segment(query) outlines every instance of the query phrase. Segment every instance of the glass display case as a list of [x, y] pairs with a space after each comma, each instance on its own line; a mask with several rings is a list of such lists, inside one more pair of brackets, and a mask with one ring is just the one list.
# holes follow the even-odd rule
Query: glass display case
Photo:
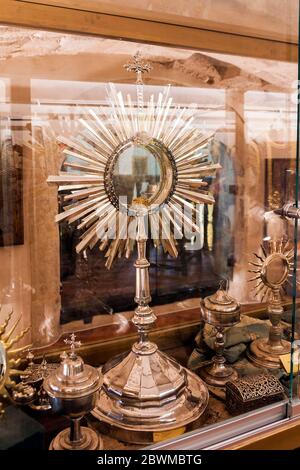
[[[298, 278], [299, 159], [298, 66], [296, 59], [298, 2], [291, 2], [286, 17], [269, 20], [268, 7], [252, 10], [258, 25], [231, 23], [231, 42], [242, 33], [260, 46], [270, 43], [275, 49], [243, 54], [230, 46], [208, 50], [199, 43], [189, 47], [179, 36], [168, 44], [124, 34], [123, 40], [87, 31], [38, 29], [22, 20], [19, 25], [0, 24], [0, 260], [1, 322], [18, 320], [13, 333], [20, 336], [18, 346], [27, 350], [30, 343], [38, 362], [44, 357], [58, 363], [67, 335], [74, 332], [85, 347], [80, 351], [86, 363], [101, 368], [106, 377], [126, 356], [137, 336], [131, 318], [135, 306], [148, 307], [145, 291], [150, 285], [151, 305], [157, 320], [150, 333], [151, 345], [157, 344], [172, 372], [172, 401], [181, 400], [189, 386], [193, 393], [186, 398], [190, 414], [194, 398], [202, 412], [187, 420], [178, 413], [170, 426], [155, 422], [149, 433], [144, 432], [135, 407], [143, 414], [153, 405], [125, 402], [126, 411], [133, 408], [137, 425], [119, 422], [98, 402], [88, 421], [102, 435], [104, 448], [124, 449], [124, 440], [130, 450], [148, 446], [154, 449], [205, 449], [224, 448], [246, 436], [255, 436], [258, 430], [271, 429], [300, 417]], [[87, 208], [109, 193], [109, 180], [115, 191], [139, 203], [162, 193], [172, 174], [169, 191], [162, 204], [167, 204], [172, 236], [178, 227], [175, 204], [197, 207], [189, 225], [178, 237], [160, 235], [138, 251], [119, 247], [117, 256], [110, 261], [112, 250], [97, 232], [84, 244], [93, 227], [85, 217], [99, 217], [100, 204], [93, 215]], [[214, 24], [216, 34], [226, 34], [232, 15], [217, 24], [211, 5], [200, 19], [201, 8], [189, 1], [190, 9], [175, 27], [196, 28]], [[143, 134], [165, 145], [166, 164], [158, 163]], [[162, 15], [160, 29], [167, 22], [168, 8], [151, 3], [153, 16]], [[155, 387], [166, 387], [156, 395], [159, 410], [168, 392], [166, 382], [160, 378]], [[149, 19], [150, 8], [144, 13], [131, 1], [132, 17]], [[134, 314], [142, 342], [147, 342], [147, 326]], [[0, 332], [0, 352], [8, 346], [7, 323]], [[111, 173], [106, 169], [121, 144], [132, 143], [120, 152]], [[116, 385], [110, 375], [107, 397]], [[149, 262], [149, 284], [144, 270], [146, 257]], [[102, 2], [103, 13], [110, 12], [110, 2]], [[138, 275], [143, 288], [134, 296]], [[135, 386], [144, 372], [139, 369], [133, 380]], [[97, 7], [90, 2], [89, 9], [97, 14]], [[100, 160], [107, 151], [106, 167]], [[193, 147], [189, 142], [202, 135]], [[143, 360], [147, 354], [134, 351]], [[279, 34], [277, 24], [285, 25]], [[134, 127], [133, 138], [128, 129]], [[179, 213], [184, 226], [185, 216]]]

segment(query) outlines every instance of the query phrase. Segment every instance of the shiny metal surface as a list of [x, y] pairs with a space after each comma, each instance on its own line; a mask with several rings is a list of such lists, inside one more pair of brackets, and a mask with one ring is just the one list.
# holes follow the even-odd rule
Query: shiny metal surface
[[141, 431], [163, 431], [185, 425], [199, 418], [204, 411], [208, 403], [208, 391], [201, 379], [181, 366], [164, 354], [158, 351], [150, 355], [137, 356], [131, 351], [125, 359], [104, 375], [102, 388], [95, 408], [92, 412], [93, 416], [117, 426], [130, 430], [137, 429]]
[[33, 410], [43, 412], [51, 410], [51, 406], [48, 394], [45, 391], [43, 387], [43, 380], [47, 377], [58, 367], [58, 363], [48, 363], [45, 358], [44, 358], [40, 364], [34, 363], [34, 355], [31, 350], [27, 354], [26, 358], [28, 361], [28, 365], [20, 377], [22, 381], [23, 386], [33, 386], [36, 392], [35, 398], [29, 405]]
[[199, 374], [204, 381], [210, 386], [215, 387], [224, 387], [228, 381], [235, 381], [238, 377], [238, 372], [232, 367], [227, 364], [224, 357], [219, 357], [215, 356], [213, 360], [213, 364], [199, 369]]
[[138, 257], [135, 263], [136, 273], [136, 291], [135, 300], [138, 304], [132, 320], [138, 329], [139, 339], [133, 346], [129, 354], [118, 362], [114, 361], [110, 364], [104, 366], [103, 383], [99, 396], [96, 407], [92, 412], [93, 416], [113, 426], [127, 430], [135, 430], [141, 432], [152, 432], [178, 428], [196, 420], [202, 415], [208, 404], [208, 391], [201, 379], [158, 350], [157, 345], [149, 340], [148, 334], [155, 321], [155, 316], [148, 304], [151, 300], [149, 286], [148, 261], [146, 257], [146, 239], [144, 227], [143, 207], [135, 207], [139, 214], [138, 219]]
[[44, 389], [42, 385], [39, 391], [38, 391], [36, 400], [35, 400], [29, 405], [33, 410], [37, 411], [46, 412], [51, 410], [52, 408], [49, 396]]
[[23, 382], [38, 387], [48, 375], [49, 375], [58, 367], [58, 363], [47, 363], [45, 359], [44, 359], [41, 364], [32, 364], [26, 368], [20, 377]]
[[228, 381], [235, 381], [238, 377], [238, 373], [234, 368], [226, 364], [226, 361], [223, 354], [224, 352], [224, 328], [234, 325], [240, 321], [240, 305], [236, 300], [229, 296], [223, 287], [220, 286], [219, 290], [212, 295], [207, 297], [203, 300], [200, 303], [201, 316], [204, 321], [216, 327], [215, 348], [216, 355], [214, 356], [212, 365], [205, 366], [199, 369], [199, 374], [208, 385], [215, 387], [224, 387]]
[[247, 353], [248, 358], [255, 364], [261, 367], [264, 367], [270, 369], [279, 369], [281, 366], [280, 356], [285, 354], [289, 354], [291, 349], [291, 345], [287, 340], [280, 339], [280, 343], [277, 348], [270, 342], [269, 338], [261, 338], [252, 342]]
[[83, 397], [77, 397], [69, 399], [60, 397], [50, 396], [50, 399], [53, 410], [55, 413], [62, 414], [66, 415], [71, 418], [76, 418], [81, 417], [88, 412], [94, 408], [96, 404], [97, 394], [93, 393]]
[[64, 341], [68, 344], [71, 344], [71, 353], [62, 356], [62, 362], [58, 368], [44, 380], [44, 389], [46, 390], [50, 397], [70, 400], [77, 398], [81, 398], [95, 393], [99, 388], [100, 384], [98, 371], [91, 366], [84, 364], [82, 358], [75, 353], [75, 346], [80, 347], [80, 342], [75, 342], [75, 335], [71, 334], [71, 340]]
[[271, 324], [268, 338], [260, 338], [252, 342], [247, 352], [249, 358], [254, 364], [271, 369], [277, 369], [281, 367], [281, 364], [279, 356], [290, 353], [291, 347], [290, 343], [282, 339], [281, 319], [283, 311], [281, 296], [281, 290], [283, 286], [288, 280], [288, 276], [292, 272], [293, 264], [294, 250], [290, 247], [290, 243], [282, 240], [270, 240], [265, 246], [261, 245], [262, 255], [256, 254], [256, 261], [251, 263], [255, 269], [249, 270], [257, 275], [250, 280], [257, 281], [255, 288], [257, 295], [260, 291], [262, 294], [262, 299], [268, 297], [268, 313]]
[[[174, 193], [177, 179], [177, 170], [174, 158], [169, 149], [159, 140], [150, 138], [148, 134], [139, 133], [132, 138], [120, 144], [111, 156], [105, 168], [104, 183], [105, 189], [111, 203], [120, 211], [129, 211], [130, 215], [136, 215], [131, 201], [127, 199], [126, 204], [120, 204], [120, 195], [116, 187], [116, 169], [124, 151], [140, 146], [150, 153], [156, 160], [160, 169], [160, 177], [155, 191], [147, 200], [148, 212], [154, 210], [155, 213], [159, 206], [167, 202]], [[149, 141], [142, 142], [145, 137]], [[149, 209], [151, 204], [153, 204], [153, 208]], [[126, 196], [126, 194], [122, 194], [121, 196]]]
[[66, 344], [70, 344], [71, 348], [71, 353], [61, 355], [62, 361], [59, 367], [45, 379], [43, 384], [44, 390], [48, 393], [53, 411], [62, 414], [67, 415], [71, 420], [71, 425], [70, 430], [64, 430], [55, 437], [50, 446], [50, 449], [59, 450], [65, 449], [80, 450], [93, 450], [98, 449], [100, 445], [98, 436], [95, 431], [84, 428], [81, 431], [80, 424], [80, 419], [86, 414], [92, 410], [96, 402], [97, 392], [101, 385], [101, 381], [98, 371], [92, 367], [85, 364], [80, 356], [76, 355], [75, 348], [80, 346], [80, 342], [75, 342], [75, 336], [73, 333], [70, 340], [65, 340]]
[[12, 394], [12, 398], [16, 404], [21, 405], [26, 405], [33, 402], [35, 399], [37, 394], [36, 389], [32, 386], [31, 385], [20, 382], [13, 391]]
[[[46, 387], [47, 393], [51, 396], [69, 399], [80, 398], [95, 392], [99, 389], [99, 376], [96, 369], [88, 365], [83, 365], [82, 358], [77, 358], [73, 366], [69, 364], [64, 363], [58, 368], [58, 372], [52, 375], [50, 380], [46, 379], [44, 382], [44, 387]], [[68, 374], [70, 366], [73, 368], [72, 372], [75, 375], [64, 375], [65, 371]]]
[[[65, 429], [54, 438], [50, 445], [49, 450], [102, 450], [102, 442], [100, 438], [97, 433], [93, 430], [89, 428], [85, 427], [80, 427], [80, 430], [75, 432], [68, 429]], [[76, 424], [74, 424], [72, 428], [75, 428]], [[79, 421], [74, 421], [76, 423]]]
[[273, 212], [281, 216], [294, 219], [300, 219], [300, 209], [295, 206], [295, 204], [290, 202], [290, 203], [285, 204], [282, 208], [278, 209], [275, 209]]
[[232, 326], [240, 321], [240, 306], [238, 302], [227, 294], [227, 293], [221, 286], [218, 291], [212, 295], [207, 297], [200, 302], [201, 312], [201, 316], [204, 321], [214, 326], [221, 327], [227, 327]]

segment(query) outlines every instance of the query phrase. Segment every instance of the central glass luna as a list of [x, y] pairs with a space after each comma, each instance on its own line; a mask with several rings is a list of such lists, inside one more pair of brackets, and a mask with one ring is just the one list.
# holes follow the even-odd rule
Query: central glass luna
[[142, 198], [146, 204], [150, 203], [154, 201], [159, 191], [161, 180], [161, 168], [157, 157], [149, 150], [143, 146], [134, 144], [121, 151], [116, 162], [113, 172], [113, 183], [116, 195], [120, 198], [127, 198], [127, 204], [129, 207], [136, 198]]

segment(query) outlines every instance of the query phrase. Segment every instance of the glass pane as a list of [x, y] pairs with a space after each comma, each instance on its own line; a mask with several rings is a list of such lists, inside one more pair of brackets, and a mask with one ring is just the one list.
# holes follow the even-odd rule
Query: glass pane
[[287, 184], [287, 200], [290, 204], [287, 210], [295, 216], [295, 221], [293, 234], [294, 236], [294, 250], [293, 267], [292, 290], [293, 294], [292, 317], [292, 335], [291, 339], [292, 343], [292, 347], [290, 365], [290, 396], [292, 403], [294, 415], [299, 407], [300, 393], [300, 327], [299, 304], [299, 223], [299, 165], [300, 153], [299, 136], [300, 122], [299, 118], [300, 104], [299, 100], [300, 80], [300, 70], [298, 66], [298, 81], [295, 85], [295, 92], [294, 101], [297, 106], [297, 132], [296, 155], [296, 162], [294, 170], [288, 173]]

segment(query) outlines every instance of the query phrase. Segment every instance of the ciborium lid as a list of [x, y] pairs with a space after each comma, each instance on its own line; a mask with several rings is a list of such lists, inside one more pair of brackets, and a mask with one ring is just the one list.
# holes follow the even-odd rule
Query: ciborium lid
[[75, 349], [81, 345], [80, 341], [75, 341], [75, 336], [73, 333], [70, 338], [65, 340], [65, 343], [70, 345], [71, 350], [68, 354], [64, 352], [61, 356], [61, 364], [57, 369], [44, 380], [43, 387], [50, 396], [58, 398], [69, 398], [69, 399], [86, 396], [95, 393], [100, 387], [100, 377], [98, 371], [93, 367], [85, 364], [82, 358], [76, 354]]
[[215, 326], [221, 326], [225, 327], [234, 325], [240, 321], [240, 304], [233, 298], [228, 294], [221, 283], [219, 290], [212, 295], [205, 298], [201, 301], [201, 314], [204, 321]]

